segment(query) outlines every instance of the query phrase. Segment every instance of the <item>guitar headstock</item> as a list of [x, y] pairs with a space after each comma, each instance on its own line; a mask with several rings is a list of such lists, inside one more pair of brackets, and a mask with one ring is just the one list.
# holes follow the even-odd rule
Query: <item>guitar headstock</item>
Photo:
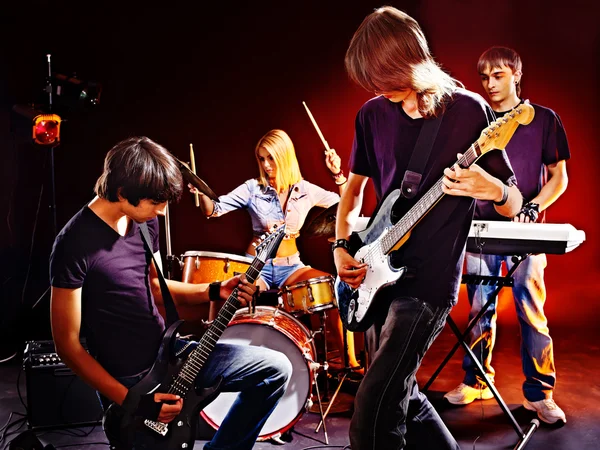
[[478, 143], [482, 154], [494, 149], [504, 149], [510, 140], [519, 125], [528, 125], [533, 119], [535, 114], [534, 109], [528, 100], [517, 106], [503, 116], [499, 118], [483, 130], [477, 142]]
[[268, 259], [275, 257], [279, 246], [285, 235], [285, 223], [278, 227], [275, 228], [261, 236], [259, 243], [256, 246], [256, 257], [264, 263]]

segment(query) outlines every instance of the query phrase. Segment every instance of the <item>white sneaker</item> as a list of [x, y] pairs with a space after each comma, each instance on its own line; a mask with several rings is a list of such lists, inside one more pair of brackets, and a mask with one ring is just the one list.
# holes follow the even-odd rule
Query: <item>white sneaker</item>
[[464, 405], [472, 403], [475, 400], [487, 400], [493, 398], [493, 394], [488, 386], [485, 386], [485, 388], [481, 385], [474, 387], [462, 383], [457, 387], [444, 395], [448, 402], [455, 405]]
[[553, 399], [546, 399], [534, 402], [531, 402], [525, 399], [523, 406], [528, 410], [536, 412], [540, 420], [549, 424], [554, 424], [562, 420], [563, 424], [567, 422], [565, 413], [555, 402]]

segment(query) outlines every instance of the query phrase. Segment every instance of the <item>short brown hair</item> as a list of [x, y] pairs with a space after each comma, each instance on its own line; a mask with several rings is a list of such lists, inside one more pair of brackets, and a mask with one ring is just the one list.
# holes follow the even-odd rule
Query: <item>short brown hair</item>
[[183, 188], [183, 182], [180, 170], [174, 158], [165, 148], [146, 137], [131, 137], [118, 143], [107, 153], [104, 163], [104, 171], [97, 181], [94, 190], [99, 197], [112, 202], [119, 202], [119, 195], [127, 200], [132, 206], [137, 206], [142, 199], [149, 199], [161, 203], [168, 201], [176, 201], [180, 198]]
[[[511, 69], [514, 75], [517, 71], [522, 72], [522, 61], [520, 55], [514, 50], [512, 48], [500, 46], [493, 46], [486, 50], [479, 58], [477, 65], [477, 70], [480, 75], [487, 69], [499, 68], [503, 65]], [[516, 86], [516, 91], [518, 97], [521, 93], [521, 81], [520, 79]]]
[[376, 10], [365, 18], [353, 36], [345, 57], [345, 65], [350, 78], [366, 90], [377, 92], [395, 91], [410, 88], [417, 92], [419, 111], [423, 116], [434, 116], [443, 111], [445, 98], [451, 96], [456, 88], [462, 85], [444, 72], [434, 60], [430, 53], [426, 39], [418, 23], [407, 14], [393, 7], [386, 6]]

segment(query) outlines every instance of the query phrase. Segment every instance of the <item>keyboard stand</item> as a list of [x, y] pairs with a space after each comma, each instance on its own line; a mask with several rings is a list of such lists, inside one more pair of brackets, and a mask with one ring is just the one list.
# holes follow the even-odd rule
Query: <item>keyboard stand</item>
[[514, 283], [513, 275], [518, 267], [530, 254], [512, 256], [514, 265], [504, 277], [499, 277], [472, 275], [464, 275], [462, 278], [462, 283], [469, 284], [478, 284], [497, 285], [496, 289], [476, 316], [471, 320], [462, 334], [459, 329], [449, 314], [446, 321], [457, 338], [458, 342], [454, 346], [423, 388], [422, 392], [426, 392], [444, 367], [461, 345], [474, 363], [478, 372], [490, 389], [500, 407], [508, 419], [519, 438], [514, 450], [519, 450], [523, 449], [539, 426], [539, 419], [533, 419], [530, 423], [525, 432], [522, 429], [507, 406], [493, 383], [491, 383], [481, 364], [465, 340], [469, 335], [470, 332], [493, 303], [496, 299], [501, 289], [506, 286], [512, 287]]

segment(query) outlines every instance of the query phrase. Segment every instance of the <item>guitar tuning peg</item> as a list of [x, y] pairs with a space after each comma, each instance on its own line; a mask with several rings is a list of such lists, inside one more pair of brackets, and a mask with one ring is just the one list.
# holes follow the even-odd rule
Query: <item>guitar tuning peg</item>
[[257, 245], [257, 242], [252, 242], [251, 246], [252, 245], [255, 249]]
[[266, 234], [262, 234], [260, 237], [260, 239], [261, 241], [265, 239], [266, 238]]

